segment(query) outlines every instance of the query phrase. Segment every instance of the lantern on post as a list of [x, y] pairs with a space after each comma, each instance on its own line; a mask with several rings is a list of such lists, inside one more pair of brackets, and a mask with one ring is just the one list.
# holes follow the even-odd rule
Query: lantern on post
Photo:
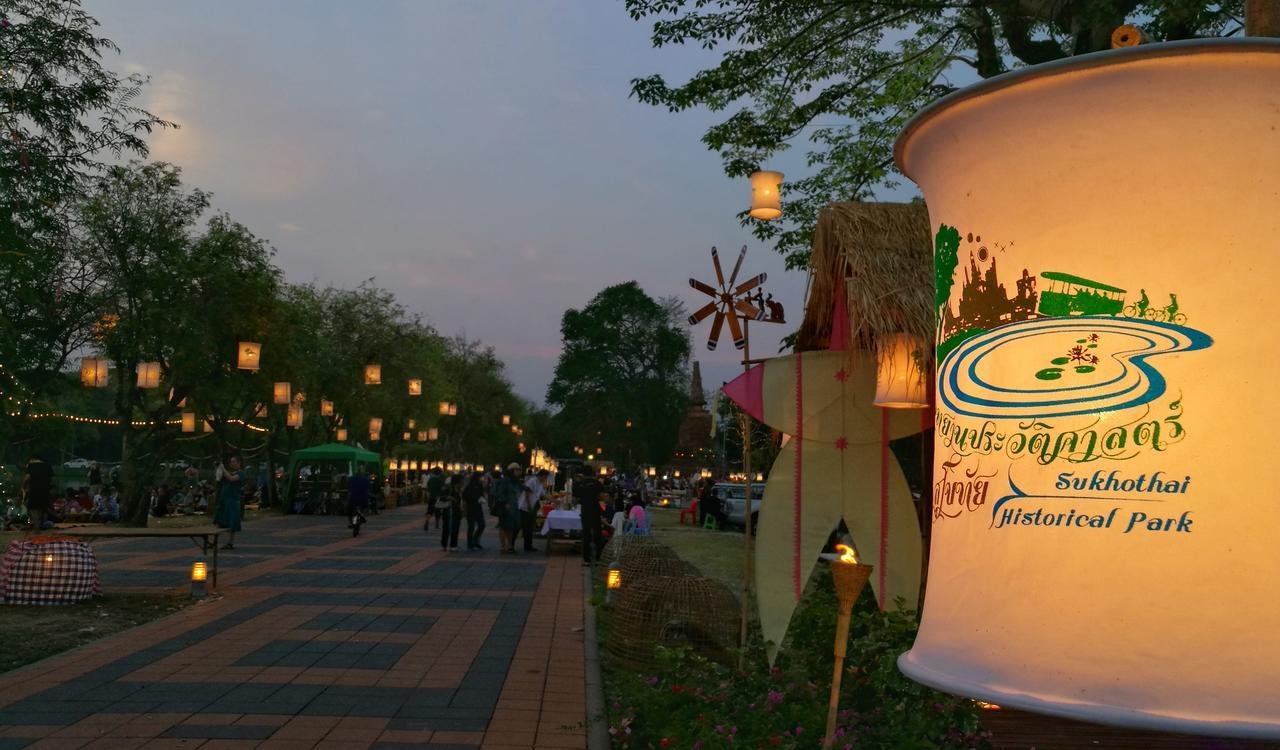
[[823, 554], [822, 557], [831, 560], [832, 573], [838, 599], [838, 612], [834, 646], [834, 661], [832, 685], [830, 690], [828, 712], [823, 745], [824, 750], [832, 747], [837, 719], [841, 680], [844, 668], [852, 607], [869, 578], [874, 567], [859, 563], [852, 548], [844, 544], [836, 544], [837, 554]]
[[367, 364], [364, 368], [364, 385], [377, 385], [381, 384], [381, 368], [379, 364]]
[[190, 411], [181, 413], [181, 431], [184, 433], [194, 433], [196, 430], [196, 414]]
[[1151, 44], [1074, 57], [992, 78], [945, 98], [909, 122], [895, 149], [897, 168], [920, 186], [927, 201], [938, 284], [936, 409], [929, 583], [915, 646], [897, 662], [905, 675], [933, 687], [1004, 706], [1084, 720], [1179, 732], [1280, 739], [1280, 651], [1272, 647], [1280, 613], [1274, 570], [1280, 536], [1273, 495], [1259, 490], [1280, 393], [1264, 384], [1280, 342], [1280, 327], [1272, 326], [1280, 258], [1273, 248], [1280, 233], [1280, 140], [1280, 40], [1245, 38]]
[[750, 176], [751, 192], [751, 207], [748, 215], [761, 220], [772, 220], [782, 216], [780, 201], [780, 186], [784, 176], [782, 172], [772, 171], [757, 171]]
[[238, 345], [237, 368], [243, 370], [256, 371], [260, 369], [260, 364], [261, 344], [257, 342], [240, 341]]
[[320, 404], [320, 414], [323, 416], [333, 416], [334, 412], [334, 405], [332, 401], [325, 399], [321, 399]]
[[291, 383], [282, 381], [273, 383], [273, 400], [275, 404], [282, 405], [290, 404], [292, 400], [291, 391]]
[[108, 384], [109, 370], [108, 360], [101, 358], [82, 358], [81, 363], [81, 381], [84, 386], [89, 387], [105, 388]]
[[420, 396], [422, 393], [422, 379], [408, 379], [408, 395], [413, 396]]
[[136, 368], [136, 384], [139, 389], [153, 389], [158, 387], [160, 382], [160, 373], [161, 367], [159, 362], [139, 362]]
[[297, 428], [301, 427], [303, 420], [303, 410], [301, 405], [297, 404], [290, 404], [287, 411], [286, 426], [290, 428]]
[[338, 442], [345, 442], [348, 436], [347, 429], [343, 427], [340, 427], [335, 430], [335, 440]]
[[925, 385], [925, 377], [921, 369], [922, 349], [908, 334], [893, 334], [880, 344], [877, 353], [877, 386], [874, 404], [879, 407], [916, 409], [928, 407]]
[[616, 592], [620, 591], [622, 586], [622, 572], [620, 562], [616, 560], [608, 564], [606, 576], [606, 604], [612, 603], [613, 598]]

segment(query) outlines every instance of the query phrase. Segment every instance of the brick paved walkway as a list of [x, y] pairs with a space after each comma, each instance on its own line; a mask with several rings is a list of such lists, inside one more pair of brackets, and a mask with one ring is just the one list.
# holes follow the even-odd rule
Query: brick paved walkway
[[[221, 553], [220, 598], [83, 648], [0, 676], [0, 750], [23, 748], [403, 748], [512, 750], [585, 748], [585, 719], [582, 574], [579, 558], [558, 554], [498, 555], [496, 533], [486, 532], [487, 551], [443, 553], [438, 547], [438, 534], [423, 534], [420, 508], [403, 508], [371, 518], [360, 538], [352, 539], [341, 517], [268, 518], [247, 526], [234, 551]], [[156, 590], [186, 580], [195, 551], [186, 540], [117, 541], [96, 544], [106, 590]]]

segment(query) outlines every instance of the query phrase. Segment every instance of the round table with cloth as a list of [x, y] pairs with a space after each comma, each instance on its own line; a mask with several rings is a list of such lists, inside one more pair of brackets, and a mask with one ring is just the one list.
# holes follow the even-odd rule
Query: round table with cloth
[[97, 562], [92, 548], [85, 542], [73, 539], [50, 537], [36, 537], [28, 539], [12, 540], [0, 565], [0, 602], [7, 604], [45, 605], [74, 604], [101, 594]]

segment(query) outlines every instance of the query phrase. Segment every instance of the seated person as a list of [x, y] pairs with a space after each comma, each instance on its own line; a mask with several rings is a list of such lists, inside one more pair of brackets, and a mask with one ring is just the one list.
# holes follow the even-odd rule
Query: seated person
[[116, 491], [111, 488], [106, 488], [103, 492], [95, 497], [91, 520], [102, 522], [107, 521], [118, 521], [120, 517], [120, 508]]
[[164, 517], [169, 515], [172, 510], [172, 496], [167, 484], [161, 484], [155, 494], [152, 509], [153, 514], [158, 517]]
[[648, 518], [643, 503], [637, 502], [631, 508], [627, 517], [627, 533], [633, 533], [646, 534], [650, 532]]

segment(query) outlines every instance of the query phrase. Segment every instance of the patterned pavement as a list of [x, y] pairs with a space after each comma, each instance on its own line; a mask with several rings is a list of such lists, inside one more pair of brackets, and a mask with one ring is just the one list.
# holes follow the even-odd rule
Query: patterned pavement
[[[437, 533], [423, 534], [420, 507], [398, 509], [375, 516], [355, 540], [340, 517], [284, 517], [255, 521], [237, 538], [236, 550], [220, 553], [220, 597], [91, 645], [0, 676], [0, 750], [24, 748], [283, 748], [484, 750], [580, 750], [586, 747], [582, 569], [578, 557], [561, 554], [498, 555], [496, 534], [487, 531], [485, 552], [440, 551]], [[187, 540], [110, 540], [95, 544], [105, 591], [154, 590], [184, 586], [196, 551]]]

